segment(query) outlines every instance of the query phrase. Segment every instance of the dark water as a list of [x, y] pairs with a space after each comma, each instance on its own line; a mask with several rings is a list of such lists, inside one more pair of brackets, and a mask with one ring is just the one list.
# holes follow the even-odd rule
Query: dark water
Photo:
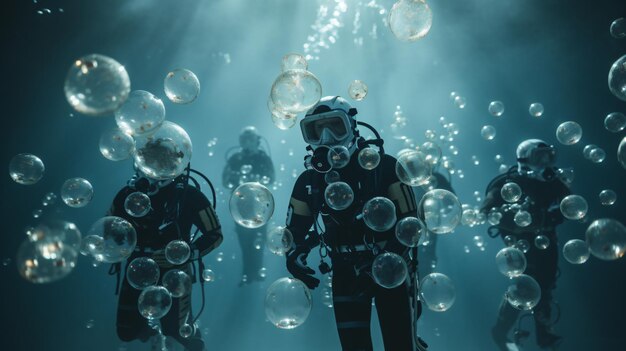
[[[114, 163], [103, 158], [97, 147], [101, 132], [114, 125], [112, 117], [86, 117], [72, 111], [63, 94], [63, 84], [68, 67], [76, 58], [89, 53], [102, 53], [123, 63], [130, 75], [133, 89], [149, 90], [164, 98], [161, 85], [166, 72], [181, 66], [196, 72], [203, 86], [199, 99], [189, 106], [166, 103], [167, 119], [184, 126], [194, 143], [193, 165], [219, 184], [226, 149], [237, 144], [237, 134], [245, 125], [255, 125], [269, 142], [280, 185], [273, 191], [277, 207], [272, 221], [281, 225], [294, 180], [292, 171], [301, 172], [305, 145], [297, 127], [285, 132], [272, 126], [265, 102], [284, 53], [301, 52], [320, 6], [334, 1], [265, 0], [95, 1], [9, 1], [2, 4], [1, 39], [3, 134], [0, 163], [7, 165], [14, 154], [26, 152], [38, 155], [46, 163], [46, 175], [38, 184], [26, 187], [2, 177], [3, 242], [0, 258], [13, 260], [0, 268], [2, 329], [1, 350], [149, 350], [138, 342], [124, 345], [115, 337], [115, 279], [107, 275], [107, 266], [94, 267], [81, 255], [77, 269], [63, 281], [36, 286], [20, 278], [15, 268], [15, 254], [26, 226], [38, 223], [30, 215], [47, 192], [57, 192], [65, 179], [72, 177], [88, 178], [96, 189], [93, 201], [82, 210], [60, 206], [43, 214], [75, 222], [83, 232], [106, 211], [116, 191], [123, 186], [133, 170], [130, 161]], [[616, 149], [623, 135], [606, 132], [602, 124], [607, 113], [626, 110], [626, 105], [608, 92], [606, 80], [610, 64], [626, 53], [626, 39], [618, 40], [608, 35], [610, 22], [626, 15], [622, 1], [431, 1], [435, 24], [427, 37], [416, 43], [402, 43], [394, 38], [374, 10], [355, 0], [349, 0], [337, 41], [308, 66], [320, 80], [325, 94], [347, 95], [348, 82], [358, 78], [369, 84], [369, 96], [356, 104], [360, 118], [382, 130], [391, 154], [403, 147], [389, 131], [398, 104], [409, 121], [401, 134], [422, 143], [425, 129], [441, 130], [438, 120], [441, 115], [461, 128], [455, 143], [460, 153], [451, 157], [466, 176], [452, 181], [461, 202], [475, 204], [474, 191], [484, 192], [485, 185], [499, 172], [493, 156], [503, 154], [505, 164], [513, 165], [515, 145], [528, 137], [542, 138], [558, 146], [560, 166], [575, 167], [576, 177], [571, 190], [589, 201], [588, 219], [607, 217], [625, 222], [626, 171], [616, 161]], [[319, 303], [319, 291], [314, 292], [314, 307], [305, 325], [290, 331], [278, 330], [265, 320], [263, 301], [267, 285], [286, 274], [283, 259], [266, 252], [267, 281], [240, 288], [241, 256], [227, 206], [228, 193], [222, 188], [218, 195], [218, 213], [224, 229], [223, 262], [215, 262], [215, 253], [205, 259], [219, 276], [217, 282], [207, 285], [207, 307], [199, 323], [209, 350], [339, 350], [332, 310]], [[496, 270], [494, 257], [503, 244], [486, 236], [486, 226], [459, 228], [454, 234], [440, 237], [438, 270], [453, 279], [458, 293], [455, 305], [445, 313], [426, 311], [420, 321], [420, 333], [433, 350], [495, 350], [489, 334], [506, 281]], [[621, 350], [626, 293], [624, 260], [605, 262], [592, 257], [585, 265], [575, 266], [560, 258], [561, 275], [554, 294], [563, 312], [556, 332], [565, 337], [561, 350]], [[583, 140], [572, 147], [558, 144], [553, 131], [566, 120], [576, 121], [583, 127]], [[559, 227], [560, 245], [572, 238], [583, 238], [587, 224], [570, 221]], [[594, 143], [608, 152], [605, 162], [595, 165], [582, 157], [582, 147]], [[606, 208], [599, 203], [598, 193], [608, 187], [618, 194], [617, 204]], [[491, 100], [504, 101], [506, 113], [498, 120], [486, 113]], [[495, 140], [487, 143], [479, 136], [482, 125], [491, 123], [498, 130]], [[541, 101], [546, 113], [539, 119], [528, 116], [528, 104]], [[467, 108], [460, 110], [448, 98], [452, 90], [467, 98]], [[471, 241], [476, 234], [485, 237], [486, 251], [479, 251]], [[353, 35], [355, 10], [361, 11], [361, 29]], [[375, 349], [382, 349], [381, 337], [374, 327]], [[537, 350], [532, 338], [527, 341], [524, 350]], [[206, 142], [218, 137], [217, 145], [209, 149]], [[472, 165], [471, 155], [479, 157], [480, 166]], [[198, 306], [200, 293], [194, 292], [194, 306]], [[379, 1], [388, 10], [393, 1]], [[376, 40], [369, 34], [377, 23]], [[46, 7], [53, 13], [36, 14]], [[354, 44], [362, 36], [362, 45]]]

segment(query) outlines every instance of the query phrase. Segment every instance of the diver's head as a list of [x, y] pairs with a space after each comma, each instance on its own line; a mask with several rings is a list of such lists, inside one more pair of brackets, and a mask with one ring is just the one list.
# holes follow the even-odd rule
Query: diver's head
[[260, 143], [261, 138], [254, 126], [248, 126], [243, 128], [239, 136], [239, 143], [241, 148], [245, 151], [255, 151], [259, 149]]
[[144, 193], [148, 195], [153, 195], [157, 193], [162, 189], [181, 179], [185, 176], [181, 175], [174, 179], [155, 179], [150, 177], [145, 173], [141, 169], [135, 162], [133, 166], [135, 173], [132, 178], [128, 182], [128, 186], [140, 192]]
[[556, 160], [556, 150], [554, 146], [546, 143], [545, 141], [537, 139], [528, 139], [519, 144], [516, 151], [518, 164], [518, 171], [523, 174], [531, 175], [545, 180], [552, 177], [550, 175], [554, 175], [554, 167]]
[[337, 96], [328, 96], [322, 98], [318, 103], [309, 110], [301, 121], [300, 125], [304, 141], [310, 145], [314, 150], [321, 146], [330, 147], [340, 145], [347, 147], [352, 153], [355, 149], [356, 139], [358, 135], [357, 125], [355, 117], [357, 110], [350, 105], [344, 98]]

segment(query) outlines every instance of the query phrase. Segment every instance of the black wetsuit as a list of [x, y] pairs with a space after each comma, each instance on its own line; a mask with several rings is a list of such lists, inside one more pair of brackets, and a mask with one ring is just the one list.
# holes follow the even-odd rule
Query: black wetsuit
[[[486, 197], [481, 210], [487, 214], [493, 207], [498, 208], [505, 203], [500, 194], [501, 187], [508, 182], [515, 182], [521, 187], [523, 195], [519, 202], [524, 202], [525, 197], [529, 197], [531, 201], [530, 206], [526, 210], [531, 214], [532, 222], [529, 226], [523, 228], [516, 225], [513, 218], [515, 214], [511, 211], [503, 213], [501, 221], [495, 228], [502, 238], [510, 234], [516, 241], [523, 239], [530, 243], [530, 248], [525, 255], [527, 260], [527, 267], [524, 273], [534, 278], [541, 287], [541, 299], [533, 311], [536, 327], [537, 344], [542, 347], [549, 347], [558, 339], [552, 332], [551, 328], [552, 308], [552, 291], [556, 286], [558, 267], [558, 250], [556, 228], [563, 220], [559, 205], [562, 199], [571, 193], [569, 189], [558, 177], [548, 181], [542, 181], [521, 175], [517, 172], [517, 168], [513, 167], [508, 172], [497, 177], [491, 182], [486, 191]], [[493, 331], [494, 339], [501, 344], [507, 339], [507, 334], [517, 319], [519, 311], [503, 301], [501, 305], [498, 319]], [[534, 245], [534, 238], [539, 235], [545, 235], [550, 241], [548, 248], [541, 250]]]
[[[228, 158], [227, 163], [222, 174], [222, 178], [224, 187], [233, 189], [245, 182], [256, 181], [268, 186], [274, 183], [275, 177], [274, 167], [271, 159], [263, 150], [249, 151], [244, 149], [237, 152]], [[259, 272], [263, 265], [263, 256], [265, 248], [266, 234], [266, 225], [254, 229], [243, 227], [235, 222], [235, 228], [242, 253], [243, 270], [242, 274], [247, 276], [247, 281], [259, 280], [263, 280]], [[242, 172], [242, 166], [252, 166], [248, 169]]]
[[398, 242], [395, 236], [395, 226], [385, 232], [374, 232], [365, 225], [363, 221], [354, 218], [361, 213], [365, 201], [380, 195], [387, 198], [395, 203], [397, 220], [410, 216], [416, 216], [416, 203], [412, 189], [398, 180], [395, 171], [396, 159], [384, 154], [380, 163], [374, 170], [366, 170], [360, 167], [357, 160], [358, 149], [346, 167], [338, 170], [340, 181], [348, 183], [354, 192], [354, 200], [351, 206], [338, 212], [325, 205], [324, 194], [326, 186], [325, 175], [312, 170], [304, 171], [296, 181], [291, 198], [287, 220], [287, 226], [293, 234], [296, 246], [307, 245], [312, 242], [319, 242], [315, 235], [309, 232], [318, 213], [322, 216], [325, 229], [324, 240], [331, 250], [333, 303], [338, 332], [343, 350], [372, 350], [370, 327], [372, 298], [376, 303], [385, 349], [392, 351], [415, 351], [415, 331], [413, 323], [418, 318], [419, 302], [415, 299], [414, 280], [416, 272], [414, 261], [408, 262], [411, 277], [397, 288], [387, 289], [376, 284], [371, 277], [371, 265], [376, 255], [370, 249], [364, 248], [364, 240], [368, 243], [377, 242], [382, 249], [406, 257], [409, 250]]
[[[191, 263], [174, 266], [165, 259], [164, 250], [169, 241], [181, 239], [187, 241], [193, 249], [198, 250], [201, 257], [207, 254], [222, 243], [221, 227], [209, 200], [195, 187], [188, 185], [183, 189], [176, 189], [176, 183], [171, 183], [150, 197], [152, 210], [145, 216], [138, 218], [128, 215], [123, 207], [126, 197], [137, 190], [128, 186], [120, 190], [114, 200], [109, 213], [114, 216], [122, 217], [131, 223], [137, 232], [137, 245], [135, 250], [122, 267], [125, 268], [134, 258], [146, 256], [153, 259], [160, 265], [160, 278], [170, 269], [180, 269], [191, 275]], [[124, 273], [124, 278], [120, 290], [117, 314], [117, 332], [120, 339], [127, 342], [137, 339], [146, 340], [155, 333], [148, 325], [146, 319], [139, 314], [137, 303], [141, 291], [130, 286]], [[179, 329], [182, 324], [191, 322], [191, 294], [178, 298], [173, 298], [171, 309], [161, 320], [162, 334], [175, 338], [189, 350], [203, 350], [203, 343], [198, 334], [186, 339], [179, 336]], [[192, 225], [197, 227], [201, 235], [191, 240], [190, 236]], [[161, 225], [176, 221], [180, 230], [180, 237], [175, 225], [163, 227]], [[176, 204], [180, 204], [177, 216]]]

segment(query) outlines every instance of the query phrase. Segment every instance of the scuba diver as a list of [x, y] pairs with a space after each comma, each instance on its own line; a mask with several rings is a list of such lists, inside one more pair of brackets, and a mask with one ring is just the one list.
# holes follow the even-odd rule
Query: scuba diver
[[[420, 242], [418, 251], [419, 263], [418, 267], [420, 278], [434, 272], [438, 261], [436, 251], [437, 247], [438, 235], [426, 230], [424, 233], [425, 237]], [[433, 179], [430, 181], [427, 189], [418, 186], [416, 195], [417, 202], [419, 205], [421, 199], [429, 188], [442, 189], [455, 193], [454, 189], [452, 187], [450, 178], [445, 176], [440, 171], [433, 171], [432, 176]], [[422, 216], [419, 217], [423, 220]]]
[[[134, 251], [127, 260], [126, 267], [134, 259], [140, 257], [150, 257], [160, 266], [160, 278], [169, 270], [176, 269], [187, 273], [195, 281], [204, 269], [202, 258], [221, 244], [223, 238], [220, 225], [213, 206], [200, 189], [200, 184], [189, 174], [192, 172], [200, 176], [211, 185], [208, 179], [200, 173], [192, 169], [188, 165], [184, 173], [174, 179], [156, 180], [148, 177], [136, 167], [136, 173], [124, 188], [117, 193], [109, 211], [109, 215], [123, 218], [132, 224], [137, 234], [137, 243]], [[123, 341], [128, 342], [139, 339], [145, 342], [151, 337], [156, 336], [155, 326], [148, 323], [146, 319], [140, 315], [138, 308], [138, 300], [141, 290], [131, 287], [124, 274], [120, 290], [121, 263], [112, 265], [110, 274], [117, 274], [119, 299], [117, 314], [117, 335]], [[202, 307], [195, 319], [191, 310], [191, 293], [179, 298], [173, 298], [170, 310], [160, 321], [162, 335], [174, 338], [189, 351], [201, 351], [205, 349], [201, 334], [194, 324], [204, 307], [204, 281], [200, 279], [202, 286]], [[174, 265], [167, 260], [165, 254], [165, 248], [172, 240], [184, 240], [192, 250], [190, 260], [180, 265]], [[149, 211], [144, 217], [133, 217], [125, 211], [125, 202], [128, 196], [135, 192], [141, 192], [149, 196], [151, 202]], [[191, 336], [185, 338], [180, 335], [180, 329], [185, 323], [195, 327]], [[162, 147], [156, 142], [145, 148], [158, 153]], [[198, 268], [192, 265], [193, 260], [197, 262]], [[213, 204], [215, 204], [215, 195], [213, 191]], [[168, 162], [163, 157], [160, 162]], [[192, 225], [197, 229], [192, 233]]]
[[[232, 190], [244, 182], [259, 182], [267, 186], [271, 185], [275, 179], [275, 172], [273, 163], [270, 157], [260, 146], [261, 137], [254, 126], [248, 126], [243, 129], [239, 136], [240, 149], [228, 158], [222, 174], [223, 186]], [[254, 281], [260, 281], [265, 280], [259, 271], [263, 266], [264, 250], [259, 248], [265, 248], [266, 232], [267, 225], [252, 229], [244, 227], [235, 222], [235, 227], [242, 254], [243, 267], [241, 285]]]
[[[384, 153], [383, 142], [378, 133], [369, 124], [356, 120], [357, 110], [341, 97], [331, 96], [323, 98], [308, 111], [300, 123], [301, 131], [309, 153], [305, 158], [306, 169], [296, 180], [289, 204], [286, 225], [293, 235], [294, 243], [286, 255], [286, 265], [289, 272], [311, 289], [317, 288], [320, 281], [314, 277], [315, 271], [307, 266], [307, 258], [311, 250], [319, 245], [321, 260], [319, 268], [321, 274], [332, 273], [332, 287], [334, 312], [342, 350], [373, 350], [370, 328], [372, 299], [375, 299], [385, 349], [395, 351], [425, 350], [427, 345], [415, 335], [415, 326], [421, 312], [415, 281], [417, 248], [410, 249], [402, 245], [395, 236], [395, 227], [384, 232], [376, 232], [366, 226], [361, 215], [363, 205], [373, 197], [384, 196], [395, 204], [397, 220], [410, 216], [416, 217], [416, 203], [412, 188], [400, 182], [395, 172], [396, 159]], [[372, 278], [372, 263], [378, 253], [393, 252], [403, 257], [408, 264], [410, 275], [400, 286], [390, 289], [377, 285]], [[352, 204], [344, 210], [335, 210], [326, 204], [324, 196], [327, 185], [338, 176], [339, 180], [348, 184], [355, 194]], [[381, 157], [380, 162], [374, 169], [368, 170], [361, 167], [358, 161], [359, 151], [371, 145], [377, 146]], [[333, 169], [328, 156], [331, 147], [340, 145], [346, 147], [350, 154], [349, 162], [343, 168]], [[368, 127], [378, 139], [368, 140], [360, 136], [357, 125]], [[324, 259], [330, 257], [332, 268]], [[318, 223], [320, 215], [323, 223]]]
[[[523, 239], [532, 243], [537, 235], [545, 235], [551, 242], [546, 249], [541, 250], [531, 245], [530, 249], [525, 254], [527, 261], [527, 268], [524, 273], [534, 278], [541, 288], [541, 299], [531, 312], [535, 322], [537, 344], [542, 348], [555, 348], [562, 338], [554, 334], [553, 327], [556, 322], [552, 320], [552, 290], [556, 287], [558, 255], [556, 227], [564, 221], [560, 209], [560, 201], [570, 193], [569, 187], [557, 176], [557, 170], [554, 165], [556, 160], [556, 149], [542, 140], [530, 139], [520, 143], [517, 149], [517, 158], [518, 164], [491, 181], [486, 190], [486, 196], [481, 211], [485, 213], [492, 211], [499, 211], [503, 214], [500, 223], [489, 228], [489, 235], [493, 237], [500, 236], [510, 243]], [[516, 343], [511, 342], [507, 335], [520, 313], [503, 299], [496, 324], [492, 329], [492, 337], [501, 350], [516, 350], [520, 337], [527, 336], [527, 332], [516, 330]], [[522, 188], [523, 196], [515, 203], [509, 204], [502, 198], [501, 189], [507, 182], [514, 182]], [[522, 209], [529, 212], [533, 222], [525, 227], [518, 226], [514, 221], [515, 211]]]

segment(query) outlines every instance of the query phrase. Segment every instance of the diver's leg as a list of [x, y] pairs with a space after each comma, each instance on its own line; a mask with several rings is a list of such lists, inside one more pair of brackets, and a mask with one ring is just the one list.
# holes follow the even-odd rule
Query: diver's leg
[[505, 298], [503, 298], [500, 305], [498, 317], [495, 326], [491, 329], [492, 337], [494, 341], [501, 351], [507, 351], [509, 350], [506, 345], [508, 341], [509, 343], [508, 334], [513, 326], [519, 314], [519, 310], [512, 307]]
[[340, 340], [343, 351], [373, 351], [371, 339], [370, 325], [371, 315], [371, 297], [358, 287], [355, 273], [349, 271], [350, 267], [342, 268], [335, 266], [333, 268], [333, 295], [334, 313]]
[[125, 278], [122, 282], [118, 302], [116, 326], [118, 336], [122, 341], [127, 342], [137, 339], [147, 340], [154, 332], [148, 327], [146, 319], [140, 315], [137, 305], [139, 296], [141, 291], [130, 286]]
[[392, 289], [388, 289], [378, 286], [376, 287], [375, 300], [380, 326], [382, 333], [385, 350], [394, 351], [415, 351], [413, 324], [412, 318], [413, 318], [409, 295], [409, 290], [406, 282], [401, 285]]
[[241, 249], [242, 258], [241, 260], [243, 265], [242, 270], [242, 276], [245, 275], [249, 281], [254, 278], [260, 268], [260, 267], [255, 270], [255, 262], [258, 261], [258, 256], [263, 254], [263, 246], [258, 251], [255, 247], [255, 241], [257, 238], [256, 230], [247, 228], [235, 223], [235, 227], [237, 234], [239, 245]]
[[548, 248], [537, 253], [534, 258], [537, 263], [529, 274], [535, 278], [541, 288], [541, 298], [538, 304], [533, 310], [533, 314], [535, 322], [537, 343], [540, 347], [545, 348], [554, 347], [562, 338], [554, 334], [553, 327], [551, 323], [552, 315], [552, 292], [556, 285], [556, 279], [558, 267], [558, 252], [556, 242], [552, 242]]

